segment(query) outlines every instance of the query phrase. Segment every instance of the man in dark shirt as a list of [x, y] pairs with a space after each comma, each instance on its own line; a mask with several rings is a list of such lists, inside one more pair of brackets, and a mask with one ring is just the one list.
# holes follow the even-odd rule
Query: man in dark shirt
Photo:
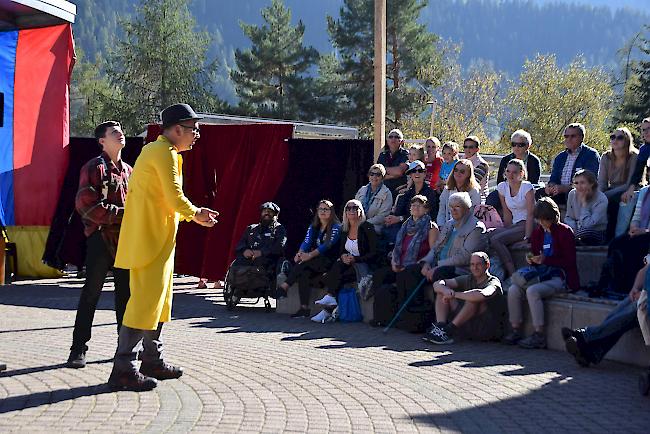
[[86, 364], [87, 343], [90, 339], [93, 319], [106, 276], [109, 270], [113, 268], [115, 307], [118, 333], [121, 326], [124, 313], [130, 294], [128, 270], [113, 267], [129, 179], [132, 169], [129, 165], [121, 160], [121, 152], [125, 144], [125, 136], [119, 123], [114, 121], [107, 121], [97, 126], [94, 134], [102, 149], [101, 155], [89, 161], [81, 168], [79, 188], [76, 198], [76, 210], [81, 216], [87, 241], [86, 266], [86, 280], [80, 296], [73, 333], [73, 341], [66, 366], [73, 368], [83, 368]]
[[403, 146], [403, 133], [398, 129], [394, 129], [389, 132], [385, 149], [380, 154], [377, 160], [377, 164], [382, 164], [386, 169], [386, 174], [384, 178], [384, 183], [389, 189], [395, 198], [396, 196], [396, 189], [401, 186], [406, 184], [407, 180], [405, 174], [408, 166], [408, 152]]

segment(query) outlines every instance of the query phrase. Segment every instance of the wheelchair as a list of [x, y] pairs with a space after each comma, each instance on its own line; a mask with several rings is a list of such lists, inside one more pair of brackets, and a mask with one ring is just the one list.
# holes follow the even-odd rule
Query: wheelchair
[[[261, 266], [249, 265], [236, 265], [237, 259], [231, 263], [226, 274], [224, 281], [223, 295], [227, 310], [231, 311], [239, 304], [246, 304], [253, 305], [258, 303], [263, 298], [266, 312], [271, 312], [272, 309], [269, 298], [275, 296], [277, 277], [282, 269], [282, 265], [285, 261], [285, 258], [279, 258], [276, 263], [274, 270], [270, 271]], [[253, 301], [242, 302], [242, 299], [256, 299]]]

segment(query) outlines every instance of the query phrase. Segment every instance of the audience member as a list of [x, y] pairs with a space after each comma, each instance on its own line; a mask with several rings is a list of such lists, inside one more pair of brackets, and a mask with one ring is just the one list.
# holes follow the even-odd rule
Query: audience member
[[482, 204], [484, 203], [487, 197], [488, 193], [489, 169], [489, 163], [479, 154], [481, 142], [477, 136], [467, 136], [463, 142], [464, 154], [464, 158], [470, 160], [474, 166], [474, 175], [480, 186], [479, 190]]
[[639, 152], [632, 176], [630, 180], [630, 184], [626, 192], [621, 197], [622, 202], [627, 203], [634, 194], [634, 192], [645, 185], [647, 180], [647, 162], [650, 155], [650, 116], [641, 122], [640, 127], [643, 143], [639, 150]]
[[403, 133], [398, 129], [394, 129], [389, 132], [385, 147], [378, 157], [377, 163], [382, 164], [386, 169], [386, 173], [384, 182], [394, 196], [396, 195], [396, 189], [407, 182], [405, 172], [408, 166], [408, 161], [409, 153], [403, 146]]
[[515, 272], [515, 265], [509, 249], [510, 245], [523, 240], [530, 240], [533, 230], [534, 221], [533, 214], [535, 202], [533, 185], [526, 180], [526, 170], [523, 160], [513, 159], [507, 164], [506, 175], [506, 180], [498, 184], [497, 188], [503, 213], [504, 227], [489, 232], [490, 244], [499, 257], [508, 276]]
[[375, 164], [370, 167], [368, 174], [369, 183], [358, 190], [355, 197], [362, 205], [366, 217], [366, 221], [374, 226], [376, 232], [379, 234], [384, 226], [384, 220], [390, 213], [393, 203], [393, 199], [392, 194], [383, 181], [386, 173], [386, 170], [382, 164]]
[[441, 192], [446, 185], [448, 179], [451, 174], [454, 167], [459, 158], [458, 156], [459, 152], [459, 145], [454, 142], [450, 141], [445, 143], [442, 147], [441, 155], [443, 160], [439, 174], [439, 179], [435, 189]]
[[285, 282], [278, 287], [286, 293], [291, 286], [297, 282], [299, 287], [300, 309], [292, 317], [297, 318], [310, 316], [309, 301], [311, 289], [316, 280], [320, 280], [323, 274], [329, 270], [338, 256], [338, 243], [340, 235], [341, 224], [334, 210], [333, 203], [327, 200], [321, 200], [318, 204], [317, 211], [312, 223], [309, 227], [304, 240], [294, 258], [295, 265], [291, 269]]
[[425, 142], [426, 158], [425, 164], [427, 172], [426, 181], [432, 188], [436, 189], [440, 178], [440, 173], [443, 161], [443, 159], [438, 155], [441, 145], [439, 139], [431, 135]]
[[608, 221], [607, 211], [608, 201], [606, 195], [598, 189], [598, 183], [595, 174], [587, 170], [582, 169], [577, 171], [574, 177], [574, 188], [569, 192], [567, 202], [567, 210], [565, 218], [565, 223], [574, 230], [577, 245], [601, 245], [605, 243], [606, 237], [607, 219]]
[[[507, 344], [518, 344], [525, 349], [546, 348], [546, 338], [544, 330], [544, 308], [543, 299], [562, 291], [568, 286], [572, 290], [578, 290], [579, 284], [576, 261], [575, 241], [571, 228], [560, 222], [560, 212], [557, 205], [551, 198], [542, 198], [536, 203], [534, 211], [534, 217], [540, 225], [533, 231], [531, 238], [531, 255], [527, 256], [527, 262], [532, 266], [518, 270], [512, 277], [513, 284], [508, 288], [508, 310], [512, 330], [502, 341]], [[531, 314], [534, 332], [531, 336], [523, 339], [521, 328], [523, 317], [523, 311], [522, 307], [524, 295], [527, 299]]]
[[462, 159], [457, 161], [452, 171], [452, 176], [448, 177], [446, 188], [442, 192], [440, 196], [439, 206], [436, 221], [439, 227], [445, 224], [451, 217], [448, 202], [451, 195], [457, 192], [468, 192], [472, 205], [471, 212], [478, 205], [480, 205], [481, 199], [479, 191], [480, 187], [475, 177], [473, 164], [468, 159]]
[[573, 177], [576, 171], [580, 169], [584, 169], [589, 170], [594, 173], [598, 173], [600, 157], [596, 150], [584, 144], [585, 135], [586, 131], [584, 125], [577, 123], [572, 123], [565, 128], [564, 135], [566, 149], [558, 154], [553, 161], [551, 176], [549, 182], [544, 189], [537, 190], [537, 197], [550, 196], [557, 204], [565, 204], [567, 199], [567, 193], [571, 190]]
[[451, 279], [440, 280], [434, 283], [433, 288], [436, 294], [435, 304], [436, 322], [422, 339], [435, 344], [452, 344], [458, 329], [476, 317], [490, 317], [482, 326], [482, 335], [491, 334], [498, 335], [501, 327], [501, 319], [503, 311], [497, 299], [503, 297], [503, 291], [499, 279], [489, 273], [490, 260], [487, 254], [483, 252], [475, 252], [471, 255], [470, 264], [470, 274], [461, 276]]

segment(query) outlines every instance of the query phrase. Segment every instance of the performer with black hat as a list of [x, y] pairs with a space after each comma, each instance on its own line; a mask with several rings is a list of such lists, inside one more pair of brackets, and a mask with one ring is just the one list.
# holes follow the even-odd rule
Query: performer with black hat
[[[162, 134], [153, 142], [146, 145], [137, 160], [130, 180], [114, 266], [130, 270], [131, 296], [126, 307], [122, 327], [119, 334], [113, 369], [108, 381], [110, 389], [140, 391], [153, 389], [159, 380], [178, 378], [183, 374], [182, 368], [169, 365], [163, 359], [162, 324], [171, 320], [174, 255], [177, 229], [180, 220], [193, 221], [203, 226], [212, 227], [216, 222], [217, 212], [207, 208], [197, 208], [185, 196], [182, 189], [182, 158], [178, 153], [190, 150], [200, 136], [198, 122], [200, 118], [188, 104], [175, 104], [162, 110]], [[143, 348], [141, 355], [142, 365], [138, 370], [137, 354], [142, 342]]]

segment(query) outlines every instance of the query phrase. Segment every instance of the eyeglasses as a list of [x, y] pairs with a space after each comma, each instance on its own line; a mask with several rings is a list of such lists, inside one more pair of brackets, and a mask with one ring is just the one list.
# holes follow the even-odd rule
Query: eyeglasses
[[625, 136], [623, 135], [619, 135], [611, 134], [610, 136], [610, 140], [618, 140], [623, 141], [625, 140]]
[[370, 172], [369, 171], [368, 176], [375, 176], [380, 177], [383, 175], [379, 172]]
[[424, 173], [427, 171], [424, 169], [414, 169], [409, 172], [410, 174], [417, 173]]
[[328, 212], [332, 210], [329, 208], [324, 207], [320, 207], [316, 209], [320, 212]]
[[564, 134], [564, 138], [567, 139], [565, 138], [570, 138], [579, 137], [579, 135], [577, 134]]
[[200, 132], [199, 128], [195, 127], [188, 126], [181, 124], [177, 124], [181, 127], [185, 129], [189, 129], [190, 130], [196, 135], [196, 134], [200, 134]]
[[511, 142], [512, 147], [524, 148], [529, 145], [526, 143], [515, 142]]
[[476, 149], [479, 148], [475, 145], [463, 145], [463, 148], [466, 149]]
[[355, 211], [359, 210], [359, 207], [356, 205], [348, 205], [350, 206], [346, 206], [345, 209], [346, 212], [351, 211]]
[[466, 173], [466, 169], [462, 168], [454, 168], [453, 172], [456, 173], [464, 174]]

